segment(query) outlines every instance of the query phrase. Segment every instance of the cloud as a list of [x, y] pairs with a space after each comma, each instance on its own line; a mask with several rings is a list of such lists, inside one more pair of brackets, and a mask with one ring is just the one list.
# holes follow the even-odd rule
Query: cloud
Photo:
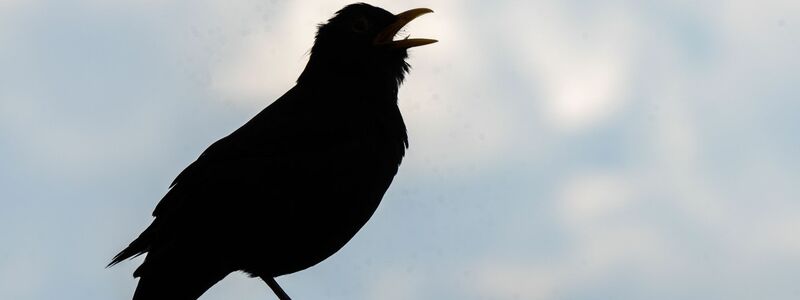
[[375, 275], [369, 283], [367, 293], [365, 299], [385, 299], [389, 300], [418, 299], [421, 297], [418, 293], [420, 290], [419, 286], [420, 284], [418, 276], [405, 271], [389, 268]]
[[[225, 99], [233, 99], [237, 102], [242, 102], [255, 108], [263, 108], [265, 104], [269, 103], [278, 97], [285, 91], [293, 85], [295, 80], [305, 63], [305, 58], [298, 53], [295, 59], [289, 59], [285, 57], [281, 57], [274, 55], [279, 51], [275, 45], [291, 45], [285, 40], [271, 35], [261, 34], [254, 34], [253, 36], [246, 38], [241, 47], [236, 49], [230, 57], [222, 64], [212, 71], [211, 88], [218, 93]], [[289, 47], [289, 49], [298, 49], [299, 47]]]
[[[635, 59], [633, 52], [639, 33], [636, 29], [639, 22], [637, 12], [624, 5], [603, 6], [586, 18], [578, 17], [578, 12], [565, 5], [560, 5], [548, 2], [526, 3], [524, 8], [507, 6], [507, 21], [496, 27], [506, 43], [513, 46], [508, 48], [514, 56], [511, 60], [519, 64], [518, 71], [524, 76], [539, 101], [531, 101], [535, 105], [541, 105], [539, 117], [543, 118], [555, 129], [567, 132], [579, 131], [596, 127], [613, 117], [624, 105], [631, 87], [631, 74], [630, 65]], [[519, 28], [528, 28], [524, 35], [519, 34]], [[533, 11], [535, 16], [528, 16]]]
[[565, 179], [560, 190], [560, 194], [555, 201], [561, 206], [560, 211], [563, 219], [570, 224], [585, 226], [613, 221], [614, 217], [620, 217], [620, 213], [625, 211], [625, 209], [633, 199], [634, 188], [623, 175], [607, 172], [601, 172], [597, 174], [588, 172], [585, 174], [581, 174]]

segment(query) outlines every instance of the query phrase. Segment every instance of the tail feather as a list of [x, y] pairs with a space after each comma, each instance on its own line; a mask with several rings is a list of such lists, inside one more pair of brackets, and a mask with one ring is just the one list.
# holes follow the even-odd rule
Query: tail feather
[[197, 266], [188, 269], [182, 268], [174, 268], [166, 269], [161, 267], [156, 270], [149, 271], [139, 276], [139, 282], [133, 296], [133, 300], [159, 300], [163, 299], [178, 300], [194, 300], [198, 298], [212, 286], [224, 278], [230, 272], [225, 272], [217, 269], [209, 268], [202, 268]]
[[124, 249], [112, 258], [111, 262], [106, 266], [107, 268], [115, 265], [127, 259], [133, 258], [143, 254], [149, 251], [153, 245], [158, 228], [163, 227], [158, 220], [154, 220], [154, 222], [147, 228], [134, 240]]
[[151, 225], [137, 238], [133, 241], [123, 250], [113, 257], [111, 261], [106, 267], [110, 267], [115, 265], [127, 259], [136, 257], [143, 254], [149, 250], [152, 243], [152, 239], [153, 225]]
[[133, 244], [130, 245], [123, 250], [114, 256], [110, 263], [105, 267], [111, 267], [127, 259], [136, 257], [146, 252], [146, 250], [133, 247], [132, 248]]

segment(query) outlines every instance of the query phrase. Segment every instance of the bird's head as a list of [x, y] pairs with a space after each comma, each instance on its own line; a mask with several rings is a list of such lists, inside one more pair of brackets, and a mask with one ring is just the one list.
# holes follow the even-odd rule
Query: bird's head
[[346, 80], [370, 79], [375, 80], [385, 79], [395, 83], [395, 87], [401, 83], [410, 66], [405, 62], [408, 48], [435, 43], [434, 39], [406, 39], [394, 40], [394, 38], [401, 29], [412, 20], [424, 14], [431, 13], [432, 10], [425, 8], [414, 9], [395, 15], [383, 9], [363, 3], [349, 5], [340, 10], [326, 23], [319, 25], [314, 44], [312, 48], [308, 64], [298, 80], [300, 82], [320, 79], [331, 80], [331, 75]]

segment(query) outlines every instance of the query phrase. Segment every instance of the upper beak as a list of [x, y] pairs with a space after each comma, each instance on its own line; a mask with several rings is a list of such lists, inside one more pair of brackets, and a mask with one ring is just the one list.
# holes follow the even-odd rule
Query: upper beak
[[388, 26], [375, 37], [373, 44], [376, 45], [387, 45], [393, 48], [407, 49], [413, 47], [425, 45], [437, 42], [437, 40], [433, 39], [416, 38], [412, 39], [405, 39], [393, 41], [393, 39], [397, 32], [414, 19], [422, 15], [433, 12], [433, 10], [426, 8], [415, 8], [396, 15], [396, 21]]

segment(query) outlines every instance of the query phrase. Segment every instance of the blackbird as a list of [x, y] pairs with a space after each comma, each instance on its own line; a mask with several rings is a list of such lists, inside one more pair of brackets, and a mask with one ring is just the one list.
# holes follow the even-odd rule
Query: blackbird
[[394, 39], [400, 29], [410, 21], [433, 10], [422, 8], [414, 9], [395, 15], [383, 9], [362, 3], [347, 5], [325, 23], [319, 25], [307, 65], [291, 89], [237, 130], [212, 144], [192, 163], [179, 174], [153, 212], [154, 220], [130, 245], [114, 257], [109, 266], [145, 253], [145, 259], [132, 275], [140, 279], [133, 300], [172, 299], [195, 299], [231, 272], [244, 271], [252, 277], [260, 277], [282, 299], [290, 299], [275, 281], [275, 277], [306, 269], [324, 260], [342, 248], [372, 216], [396, 173], [408, 146], [406, 128], [397, 104], [398, 89], [410, 67], [406, 61], [408, 48], [434, 43], [432, 39]]

